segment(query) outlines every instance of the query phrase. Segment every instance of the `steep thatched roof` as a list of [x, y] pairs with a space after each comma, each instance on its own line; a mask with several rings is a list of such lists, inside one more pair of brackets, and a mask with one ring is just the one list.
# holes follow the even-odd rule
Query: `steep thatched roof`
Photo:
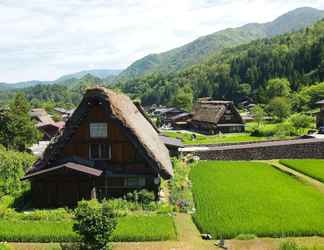
[[125, 95], [100, 87], [96, 87], [88, 90], [80, 104], [73, 114], [66, 123], [64, 130], [49, 144], [44, 153], [43, 159], [34, 166], [28, 173], [42, 170], [44, 167], [54, 165], [57, 160], [62, 158], [63, 148], [69, 141], [83, 120], [89, 112], [93, 103], [97, 101], [110, 117], [112, 121], [123, 129], [125, 134], [146, 160], [149, 165], [157, 171], [158, 171], [163, 178], [170, 178], [173, 174], [172, 165], [170, 159], [168, 150], [161, 141], [158, 134], [151, 124], [147, 120], [129, 98]]
[[233, 106], [233, 102], [229, 101], [207, 101], [201, 100], [203, 101], [199, 101], [194, 105], [193, 110], [193, 120], [205, 122], [213, 123], [217, 124], [224, 114], [228, 106]]

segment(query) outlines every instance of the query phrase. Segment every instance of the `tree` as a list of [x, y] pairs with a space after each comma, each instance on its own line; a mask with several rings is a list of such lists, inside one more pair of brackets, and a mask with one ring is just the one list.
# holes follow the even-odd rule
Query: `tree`
[[285, 78], [276, 78], [268, 81], [266, 87], [266, 94], [269, 99], [273, 99], [275, 97], [288, 97], [289, 94], [291, 90], [289, 81]]
[[112, 233], [115, 228], [117, 223], [114, 211], [107, 201], [105, 201], [101, 204], [95, 200], [89, 201], [80, 201], [75, 211], [75, 216], [76, 222], [73, 226], [73, 230], [79, 234], [81, 238], [81, 249], [94, 250], [104, 250], [111, 249], [110, 241], [110, 237]]
[[192, 90], [189, 86], [185, 86], [185, 87], [178, 89], [175, 96], [173, 103], [175, 106], [183, 109], [189, 111], [191, 110], [193, 102], [193, 95]]
[[287, 98], [283, 97], [274, 97], [269, 103], [267, 107], [267, 109], [271, 115], [275, 117], [278, 121], [282, 121], [289, 116], [290, 110], [291, 110], [290, 106], [289, 101]]
[[262, 123], [266, 114], [264, 110], [261, 105], [258, 105], [254, 106], [251, 110], [251, 112], [255, 119], [258, 124], [259, 127]]
[[14, 149], [20, 151], [25, 151], [29, 145], [30, 146], [35, 143], [40, 139], [41, 135], [35, 126], [30, 117], [28, 113], [30, 105], [26, 98], [22, 93], [18, 93], [15, 98], [13, 102], [10, 104], [10, 108], [1, 112], [0, 115], [0, 143], [10, 149]]
[[302, 114], [294, 114], [289, 118], [289, 122], [293, 127], [296, 130], [297, 134], [301, 134], [305, 132], [305, 130], [311, 127], [314, 122], [313, 118], [309, 116]]

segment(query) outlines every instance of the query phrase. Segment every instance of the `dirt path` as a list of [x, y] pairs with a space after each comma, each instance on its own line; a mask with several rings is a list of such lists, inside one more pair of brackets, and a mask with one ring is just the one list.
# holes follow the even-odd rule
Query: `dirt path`
[[324, 245], [324, 238], [322, 237], [300, 237], [296, 238], [260, 238], [252, 240], [231, 240], [227, 241], [227, 245], [229, 250], [278, 250], [281, 243], [288, 240], [293, 241], [302, 246], [304, 246], [312, 248], [315, 246], [319, 247], [323, 247]]
[[138, 243], [116, 243], [113, 248], [113, 250], [215, 250], [220, 249], [214, 246], [215, 241], [205, 241], [201, 239], [200, 234], [196, 227], [192, 221], [191, 216], [187, 214], [182, 214], [178, 213], [175, 218], [175, 222], [177, 229], [179, 241], [152, 242]]
[[285, 172], [289, 174], [291, 174], [295, 176], [302, 181], [314, 187], [321, 192], [324, 193], [324, 185], [323, 183], [308, 176], [304, 174], [289, 168], [279, 162], [279, 160], [272, 160], [270, 161], [262, 161], [272, 165], [280, 170]]

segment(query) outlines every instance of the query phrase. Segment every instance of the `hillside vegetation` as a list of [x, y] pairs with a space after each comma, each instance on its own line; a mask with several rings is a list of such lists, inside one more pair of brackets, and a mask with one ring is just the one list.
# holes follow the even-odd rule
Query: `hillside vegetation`
[[199, 63], [211, 54], [219, 52], [223, 49], [247, 43], [257, 39], [267, 38], [293, 31], [299, 30], [319, 20], [324, 17], [324, 12], [316, 9], [308, 8], [300, 8], [287, 13], [272, 22], [261, 24], [253, 23], [237, 28], [230, 28], [205, 36], [199, 38], [190, 43], [185, 45], [160, 54], [151, 54], [135, 62], [122, 72], [120, 76], [122, 78], [136, 77], [155, 72], [164, 73], [169, 73], [184, 69], [189, 66]]
[[302, 31], [279, 36], [269, 39], [258, 40], [249, 44], [226, 50], [209, 58], [207, 62], [199, 64], [178, 73], [165, 75], [159, 74], [153, 74], [140, 78], [119, 83], [119, 87], [134, 98], [142, 99], [144, 105], [155, 103], [166, 104], [176, 104], [180, 100], [189, 104], [196, 99], [200, 97], [210, 96], [219, 99], [233, 100], [239, 102], [247, 99], [260, 103], [266, 103], [270, 100], [272, 89], [267, 89], [271, 79], [278, 78], [288, 86], [284, 94], [285, 99], [289, 97], [295, 110], [301, 110], [306, 104], [307, 108], [314, 107], [314, 102], [324, 98], [324, 84], [314, 85], [324, 80], [324, 21], [321, 21]]

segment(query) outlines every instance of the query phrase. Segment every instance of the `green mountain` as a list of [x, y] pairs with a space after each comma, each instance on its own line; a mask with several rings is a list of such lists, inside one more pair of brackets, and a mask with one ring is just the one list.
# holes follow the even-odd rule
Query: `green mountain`
[[260, 24], [256, 23], [248, 24], [238, 28], [230, 28], [205, 36], [199, 38], [190, 43], [185, 45], [160, 54], [152, 54], [136, 61], [121, 73], [118, 78], [123, 79], [140, 76], [154, 72], [165, 73], [173, 72], [184, 69], [190, 66], [201, 62], [212, 54], [219, 52], [223, 49], [233, 47], [238, 45], [245, 44], [257, 39], [270, 38], [274, 36], [294, 31], [300, 30], [324, 18], [324, 11], [319, 10], [312, 8], [306, 7], [291, 11], [268, 23]]
[[88, 70], [82, 71], [75, 73], [62, 76], [57, 79], [58, 80], [52, 81], [41, 81], [37, 80], [27, 81], [9, 84], [10, 83], [1, 83], [0, 81], [0, 91], [2, 91], [20, 89], [31, 87], [38, 85], [53, 84], [58, 84], [67, 85], [71, 84], [74, 86], [78, 84], [79, 80], [86, 76], [92, 75], [96, 80], [98, 78], [103, 80], [106, 82], [110, 82], [123, 70], [111, 69], [95, 69], [93, 70]]
[[291, 97], [290, 104], [298, 111], [306, 105], [313, 108], [316, 101], [324, 98], [324, 83], [316, 87], [318, 82], [324, 82], [324, 19], [300, 31], [254, 41], [250, 43], [227, 49], [211, 56], [202, 63], [194, 65], [184, 70], [174, 73], [166, 74], [154, 73], [141, 77], [121, 81], [118, 85], [122, 90], [134, 98], [141, 99], [144, 105], [156, 104], [175, 105], [183, 103], [190, 104], [198, 98], [209, 96], [217, 99], [232, 100], [238, 103], [245, 100], [250, 100], [257, 103], [267, 103], [269, 100], [266, 89], [267, 80], [278, 78], [287, 78], [290, 83]]
[[103, 79], [107, 78], [111, 76], [117, 76], [123, 70], [115, 69], [95, 69], [93, 70], [88, 70], [82, 71], [75, 73], [62, 76], [55, 81], [56, 83], [65, 81], [72, 78], [79, 79], [89, 74], [93, 76], [98, 78]]

